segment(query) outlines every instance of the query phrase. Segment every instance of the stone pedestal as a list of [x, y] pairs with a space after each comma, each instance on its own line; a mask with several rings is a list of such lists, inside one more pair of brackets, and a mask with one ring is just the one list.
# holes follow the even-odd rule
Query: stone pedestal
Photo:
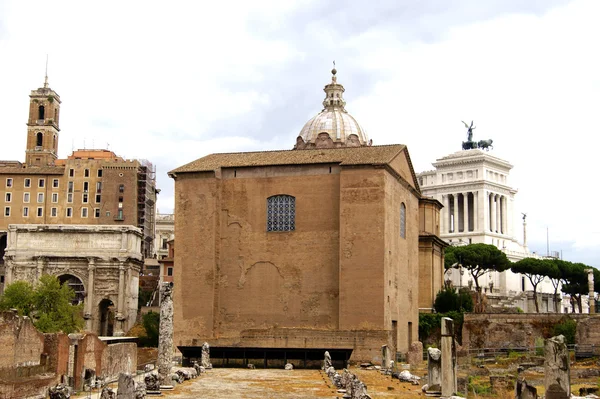
[[135, 382], [130, 374], [124, 373], [119, 374], [117, 394], [116, 399], [132, 399], [136, 397], [136, 386]]
[[441, 394], [441, 356], [442, 352], [436, 348], [428, 348], [428, 383], [427, 394]]
[[407, 362], [413, 367], [418, 366], [422, 363], [423, 359], [423, 345], [420, 341], [416, 341], [411, 344], [409, 350], [407, 354]]
[[451, 318], [444, 317], [441, 321], [441, 386], [442, 384], [441, 390], [442, 396], [447, 397], [454, 395], [457, 390], [456, 359], [456, 350], [454, 338], [454, 324]]
[[545, 372], [544, 384], [545, 382], [546, 399], [565, 399], [570, 398], [570, 374], [569, 355], [567, 347], [564, 341], [564, 337], [560, 335], [546, 340], [545, 345], [545, 360], [544, 364]]
[[537, 393], [537, 389], [529, 384], [523, 379], [517, 379], [515, 387], [515, 399], [538, 399]]
[[171, 386], [170, 374], [171, 374], [173, 346], [173, 312], [172, 289], [172, 283], [162, 283], [160, 287], [160, 315], [159, 334], [158, 357], [157, 363], [159, 376], [162, 385]]

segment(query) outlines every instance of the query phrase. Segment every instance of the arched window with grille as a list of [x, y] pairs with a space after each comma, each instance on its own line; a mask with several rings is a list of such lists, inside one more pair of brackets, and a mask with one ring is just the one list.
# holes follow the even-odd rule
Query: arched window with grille
[[400, 207], [400, 234], [401, 238], [406, 238], [406, 207], [404, 203], [402, 203]]
[[288, 231], [295, 231], [295, 197], [288, 195], [276, 195], [268, 198], [267, 201], [267, 232]]

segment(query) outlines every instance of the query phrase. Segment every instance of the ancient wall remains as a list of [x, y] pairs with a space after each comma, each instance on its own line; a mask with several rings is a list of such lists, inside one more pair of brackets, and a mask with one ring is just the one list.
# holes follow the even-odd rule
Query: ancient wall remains
[[529, 313], [495, 314], [486, 313], [484, 314], [465, 314], [462, 333], [463, 343], [463, 349], [496, 348], [530, 349], [536, 347], [536, 338], [551, 338], [554, 325], [565, 319], [570, 318], [577, 322], [576, 344], [593, 344], [600, 348], [600, 315], [580, 314], [568, 314], [570, 315], [547, 313], [533, 314]]

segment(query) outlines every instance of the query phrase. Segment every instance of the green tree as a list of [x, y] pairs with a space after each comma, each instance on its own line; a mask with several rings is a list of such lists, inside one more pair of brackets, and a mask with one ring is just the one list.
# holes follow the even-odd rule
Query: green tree
[[514, 263], [511, 267], [511, 271], [514, 273], [519, 273], [525, 275], [530, 282], [533, 288], [533, 297], [537, 314], [539, 312], [539, 307], [537, 295], [537, 288], [540, 282], [551, 272], [553, 267], [556, 267], [554, 262], [549, 259], [525, 258]]
[[34, 306], [39, 317], [36, 323], [36, 327], [44, 332], [57, 332], [61, 331], [67, 334], [81, 330], [84, 324], [84, 321], [81, 315], [83, 310], [83, 304], [73, 306], [72, 302], [75, 297], [75, 292], [66, 284], [61, 284], [55, 276], [45, 275], [40, 278], [39, 283], [35, 289], [34, 300]]
[[82, 317], [82, 305], [75, 306], [71, 303], [75, 296], [74, 291], [65, 284], [61, 285], [57, 278], [53, 276], [45, 275], [40, 278], [38, 285], [34, 288], [28, 282], [17, 281], [7, 286], [4, 295], [0, 301], [0, 308], [5, 309], [16, 308], [20, 314], [32, 316], [35, 326], [42, 332], [61, 332], [69, 333], [79, 331], [85, 323]]
[[563, 261], [564, 273], [563, 279], [562, 292], [569, 295], [572, 299], [571, 303], [573, 312], [575, 312], [575, 304], [577, 304], [579, 313], [582, 313], [582, 306], [581, 297], [588, 293], [587, 272], [584, 270], [589, 267], [581, 263], [575, 263]]
[[471, 244], [463, 246], [451, 246], [446, 248], [445, 259], [445, 268], [457, 267], [461, 264], [463, 268], [467, 269], [473, 278], [477, 292], [481, 292], [478, 279], [490, 270], [500, 272], [507, 270], [510, 266], [510, 262], [504, 253], [493, 245], [485, 244]]
[[146, 334], [146, 341], [144, 346], [158, 347], [159, 330], [160, 318], [160, 314], [156, 312], [149, 312], [143, 316], [142, 320], [142, 324], [145, 330]]
[[20, 315], [30, 316], [31, 312], [33, 309], [33, 302], [34, 290], [30, 283], [23, 281], [17, 281], [5, 287], [4, 293], [0, 301], [0, 310], [4, 310], [16, 309]]
[[458, 312], [471, 312], [473, 309], [473, 303], [472, 298], [468, 291], [464, 290], [457, 292], [456, 288], [452, 287], [446, 287], [437, 293], [434, 304], [434, 308], [437, 313]]

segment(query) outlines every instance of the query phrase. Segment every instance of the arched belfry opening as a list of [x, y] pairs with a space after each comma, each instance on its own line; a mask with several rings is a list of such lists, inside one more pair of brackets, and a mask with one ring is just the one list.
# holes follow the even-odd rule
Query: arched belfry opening
[[112, 336], [114, 331], [114, 320], [115, 318], [114, 303], [109, 299], [104, 298], [99, 304], [99, 311], [100, 319], [99, 328], [98, 332], [100, 336]]
[[66, 284], [74, 291], [75, 295], [72, 301], [72, 305], [78, 305], [84, 302], [85, 294], [85, 289], [83, 284], [81, 280], [77, 277], [69, 274], [65, 274], [58, 277], [58, 279], [61, 285]]
[[45, 107], [42, 105], [40, 105], [38, 109], [38, 120], [42, 120], [45, 119]]
[[36, 135], [36, 145], [37, 147], [41, 147], [43, 144], [43, 133], [39, 132]]

